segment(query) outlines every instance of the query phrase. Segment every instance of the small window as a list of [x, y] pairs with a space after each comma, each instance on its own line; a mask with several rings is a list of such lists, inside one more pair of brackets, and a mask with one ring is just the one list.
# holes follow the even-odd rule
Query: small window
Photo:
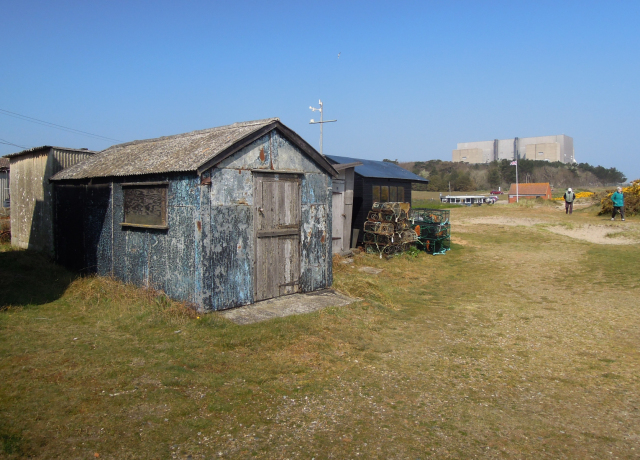
[[390, 192], [390, 201], [392, 202], [396, 202], [397, 200], [397, 187], [391, 187], [389, 188]]
[[389, 200], [389, 187], [387, 186], [381, 186], [380, 201], [383, 202], [388, 202]]
[[402, 186], [397, 188], [397, 201], [400, 202], [404, 202], [404, 186], [403, 188]]
[[123, 184], [124, 212], [124, 221], [121, 225], [130, 226], [140, 226], [152, 228], [167, 228], [167, 197], [168, 183], [149, 182], [147, 183]]
[[374, 202], [380, 202], [380, 186], [372, 186], [373, 203]]

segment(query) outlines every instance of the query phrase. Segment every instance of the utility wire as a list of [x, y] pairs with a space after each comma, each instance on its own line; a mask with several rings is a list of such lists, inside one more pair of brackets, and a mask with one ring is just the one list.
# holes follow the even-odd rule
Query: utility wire
[[24, 149], [28, 149], [28, 147], [21, 146], [8, 141], [0, 138], [0, 144], [10, 145], [13, 146]]
[[0, 113], [11, 117], [20, 119], [42, 125], [54, 128], [73, 133], [85, 135], [100, 139], [120, 142], [124, 142], [123, 141], [116, 139], [94, 134], [87, 132], [45, 121], [6, 110], [0, 108]]

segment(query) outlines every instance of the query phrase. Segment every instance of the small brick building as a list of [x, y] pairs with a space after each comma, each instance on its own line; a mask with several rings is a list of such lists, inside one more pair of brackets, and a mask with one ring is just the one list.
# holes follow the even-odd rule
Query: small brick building
[[520, 183], [516, 188], [516, 184], [512, 184], [508, 193], [508, 202], [513, 203], [517, 201], [517, 196], [521, 199], [534, 199], [536, 198], [551, 199], [552, 195], [551, 188], [549, 183]]

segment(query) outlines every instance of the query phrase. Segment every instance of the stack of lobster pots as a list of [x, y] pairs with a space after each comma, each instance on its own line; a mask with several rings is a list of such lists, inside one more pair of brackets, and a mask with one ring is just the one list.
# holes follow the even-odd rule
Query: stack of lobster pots
[[417, 234], [418, 238], [418, 242], [417, 246], [430, 254], [443, 254], [450, 249], [451, 242], [450, 241], [450, 211], [442, 209], [412, 208], [410, 212], [409, 219]]
[[409, 219], [410, 203], [398, 202], [374, 202], [371, 212], [369, 211], [364, 227], [363, 242], [367, 253], [377, 253], [381, 255], [391, 255], [402, 252], [407, 250], [418, 241], [418, 236], [416, 232], [413, 228]]

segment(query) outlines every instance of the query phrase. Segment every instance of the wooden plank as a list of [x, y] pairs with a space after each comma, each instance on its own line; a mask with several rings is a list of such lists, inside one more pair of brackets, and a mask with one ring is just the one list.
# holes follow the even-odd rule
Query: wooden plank
[[[287, 269], [286, 248], [287, 238], [281, 237], [283, 238], [275, 238], [273, 239], [276, 245], [277, 275], [276, 280], [277, 286], [274, 286], [278, 295], [282, 295], [286, 293], [286, 286], [283, 290], [282, 285], [288, 282], [287, 275]], [[280, 194], [284, 197], [284, 192]], [[282, 187], [283, 189], [286, 187]]]
[[302, 175], [306, 173], [304, 171], [290, 170], [281, 170], [259, 169], [251, 169], [252, 172], [257, 173], [264, 173], [273, 175], [274, 174], [283, 174]]
[[257, 238], [262, 239], [260, 238], [276, 237], [292, 235], [298, 235], [300, 231], [299, 227], [290, 227], [286, 228], [269, 230], [262, 230], [257, 232]]
[[276, 188], [275, 190], [276, 194], [275, 198], [276, 202], [276, 212], [274, 221], [275, 227], [279, 227], [287, 224], [287, 213], [288, 203], [284, 200], [286, 200], [288, 185], [289, 184], [285, 181], [280, 182], [276, 182]]

